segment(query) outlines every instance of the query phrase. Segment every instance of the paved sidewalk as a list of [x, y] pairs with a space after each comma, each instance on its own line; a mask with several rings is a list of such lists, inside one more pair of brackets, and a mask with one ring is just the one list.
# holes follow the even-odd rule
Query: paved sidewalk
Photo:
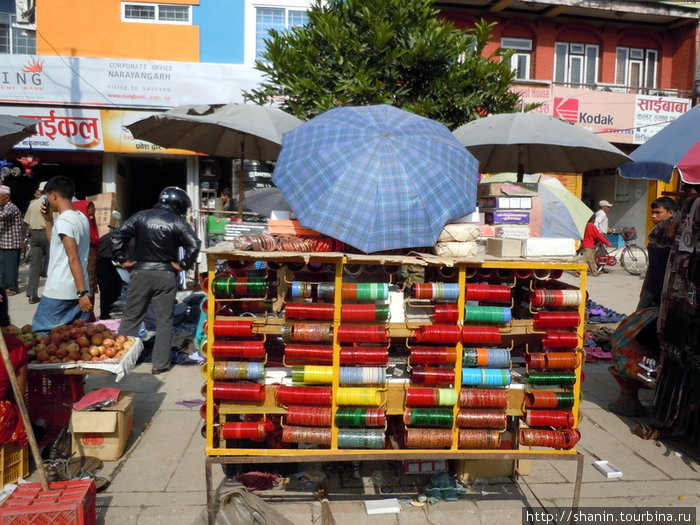
[[[200, 390], [204, 380], [197, 367], [178, 366], [166, 374], [152, 377], [149, 363], [140, 365], [120, 383], [115, 383], [111, 375], [87, 376], [86, 391], [108, 385], [137, 392], [134, 426], [126, 452], [120, 460], [106, 463], [101, 475], [111, 479], [111, 485], [98, 496], [98, 523], [112, 525], [139, 524], [187, 525], [198, 522], [206, 507], [204, 468], [204, 440], [199, 433], [203, 423], [198, 410], [177, 404], [182, 401], [201, 399]], [[700, 507], [700, 467], [697, 450], [686, 450], [684, 443], [644, 441], [632, 434], [631, 428], [643, 419], [618, 417], [605, 408], [616, 395], [616, 386], [607, 371], [608, 363], [590, 363], [585, 365], [586, 380], [583, 384], [583, 420], [580, 425], [583, 437], [577, 449], [586, 456], [580, 506], [621, 507]], [[520, 523], [522, 506], [568, 507], [574, 487], [575, 461], [532, 461], [531, 473], [515, 484], [510, 482], [474, 486], [456, 502], [442, 502], [429, 507], [414, 507], [404, 502], [398, 515], [367, 516], [362, 499], [391, 496], [408, 499], [416, 495], [425, 478], [417, 482], [411, 475], [397, 478], [387, 463], [362, 463], [362, 479], [349, 479], [343, 488], [334, 488], [330, 495], [332, 513], [338, 525], [430, 524], [452, 525]], [[641, 280], [617, 268], [610, 273], [589, 279], [588, 291], [592, 300], [621, 313], [631, 313], [635, 308]], [[290, 483], [282, 490], [263, 492], [264, 497], [276, 496], [273, 504], [294, 523], [299, 525], [320, 523], [320, 506], [309, 491], [300, 488], [292, 475]], [[12, 321], [20, 326], [31, 321], [36, 305], [29, 305], [23, 292], [10, 298]], [[591, 465], [597, 459], [608, 459], [623, 471], [623, 478], [608, 480]], [[378, 496], [370, 477], [379, 468], [393, 494]], [[214, 466], [214, 483], [222, 489], [235, 486], [224, 478], [221, 468]], [[651, 404], [650, 394], [646, 393], [645, 402]]]

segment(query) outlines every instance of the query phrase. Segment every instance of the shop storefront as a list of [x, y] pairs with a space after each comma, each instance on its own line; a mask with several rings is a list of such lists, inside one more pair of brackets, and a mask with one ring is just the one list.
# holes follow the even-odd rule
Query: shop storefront
[[[89, 58], [74, 57], [67, 61], [53, 56], [4, 55], [0, 59], [1, 113], [35, 118], [40, 122], [35, 135], [17, 145], [5, 158], [15, 166], [21, 167], [20, 158], [32, 156], [39, 161], [32, 169], [32, 175], [8, 178], [20, 205], [26, 205], [38, 182], [60, 173], [75, 179], [79, 197], [106, 192], [117, 193], [117, 206], [125, 216], [153, 205], [161, 189], [169, 184], [186, 188], [195, 209], [201, 209], [200, 175], [207, 163], [200, 165], [199, 156], [185, 150], [168, 150], [143, 141], [134, 140], [125, 125], [178, 105], [243, 102], [243, 90], [254, 88], [260, 75], [253, 69], [239, 65]], [[230, 186], [230, 163], [219, 163], [215, 182], [224, 179], [222, 187]], [[210, 188], [213, 181], [207, 175]]]

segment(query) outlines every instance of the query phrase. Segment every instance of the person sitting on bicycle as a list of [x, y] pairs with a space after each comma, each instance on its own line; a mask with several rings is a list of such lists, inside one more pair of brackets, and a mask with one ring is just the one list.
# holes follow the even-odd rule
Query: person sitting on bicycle
[[583, 258], [588, 265], [591, 275], [595, 276], [599, 275], [598, 267], [595, 258], [595, 247], [597, 242], [600, 242], [606, 245], [611, 245], [610, 241], [602, 234], [594, 223], [596, 216], [595, 214], [591, 216], [586, 225], [583, 238], [581, 245]]
[[607, 212], [611, 209], [612, 205], [609, 201], [605, 200], [601, 200], [599, 203], [599, 210], [595, 213], [594, 218], [594, 224], [597, 228], [602, 234], [613, 233], [613, 229], [609, 228]]
[[676, 203], [671, 197], [659, 197], [651, 203], [651, 217], [654, 227], [649, 235], [647, 248], [649, 264], [641, 290], [639, 303], [636, 309], [659, 306], [664, 280], [667, 261], [675, 236], [675, 228], [671, 228], [671, 223], [676, 207]]

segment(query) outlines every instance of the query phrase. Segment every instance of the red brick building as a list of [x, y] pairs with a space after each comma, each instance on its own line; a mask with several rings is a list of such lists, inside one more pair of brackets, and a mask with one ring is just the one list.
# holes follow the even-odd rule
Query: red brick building
[[[700, 76], [698, 62], [700, 2], [609, 0], [558, 0], [536, 1], [512, 0], [447, 0], [434, 3], [443, 16], [462, 28], [468, 28], [481, 19], [495, 23], [487, 55], [499, 47], [513, 49], [511, 63], [516, 72], [516, 86], [525, 102], [539, 104], [538, 111], [562, 118], [598, 134], [624, 151], [630, 152], [691, 107], [700, 95]], [[640, 226], [646, 222], [648, 203], [668, 188], [661, 184], [623, 179], [612, 173], [578, 178], [583, 199], [593, 203], [603, 198], [616, 203], [610, 213], [612, 225], [634, 224]]]

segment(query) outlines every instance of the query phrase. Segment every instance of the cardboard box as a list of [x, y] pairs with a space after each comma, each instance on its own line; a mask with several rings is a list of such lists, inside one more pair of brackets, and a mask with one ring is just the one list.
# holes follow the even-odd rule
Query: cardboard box
[[498, 257], [520, 257], [522, 249], [522, 241], [517, 239], [497, 238], [487, 238], [486, 254]]
[[98, 227], [99, 236], [102, 236], [109, 232], [110, 226], [115, 227], [118, 225], [116, 220], [112, 216], [112, 212], [116, 210], [117, 202], [115, 193], [102, 193], [86, 197], [86, 200], [92, 201], [95, 206], [95, 217]]
[[573, 257], [576, 253], [576, 249], [575, 240], [571, 238], [539, 237], [531, 237], [522, 241], [522, 257]]
[[70, 428], [72, 435], [72, 452], [77, 455], [93, 456], [103, 460], [115, 460], [120, 458], [125, 448], [131, 432], [133, 424], [134, 409], [133, 405], [135, 393], [122, 390], [117, 403], [107, 408], [95, 411], [79, 411], [73, 410], [71, 417]]
[[434, 473], [442, 471], [449, 471], [447, 460], [429, 460], [424, 461], [403, 461], [403, 474], [421, 474]]
[[514, 210], [493, 210], [485, 212], [485, 223], [497, 225], [500, 224], [529, 224], [530, 220], [530, 211]]
[[298, 220], [270, 220], [268, 223], [268, 230], [270, 234], [287, 235], [299, 235], [309, 237], [320, 237], [322, 234], [314, 230], [304, 227]]
[[512, 477], [515, 470], [515, 460], [487, 460], [478, 459], [474, 460], [460, 460], [456, 461], [455, 474], [459, 480], [466, 483], [471, 482], [477, 479], [485, 479], [503, 477]]
[[483, 182], [477, 185], [477, 197], [514, 196], [533, 196], [537, 195], [538, 187], [538, 183], [512, 182]]
[[495, 227], [496, 237], [502, 238], [521, 239], [525, 239], [530, 237], [530, 229], [529, 225], [500, 225]]
[[479, 198], [479, 208], [506, 209], [519, 209], [528, 210], [532, 209], [532, 197], [528, 196], [523, 197], [499, 196], [491, 197]]

